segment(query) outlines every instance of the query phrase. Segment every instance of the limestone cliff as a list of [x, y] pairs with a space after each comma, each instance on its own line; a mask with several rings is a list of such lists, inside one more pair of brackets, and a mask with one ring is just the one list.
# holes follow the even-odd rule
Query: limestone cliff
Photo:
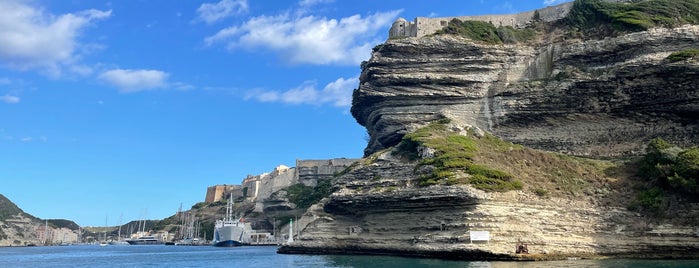
[[[419, 186], [420, 177], [430, 170], [418, 162], [397, 157], [396, 148], [380, 152], [366, 159], [347, 174], [336, 179], [333, 194], [309, 209], [294, 227], [301, 229], [295, 241], [279, 248], [281, 253], [380, 254], [422, 257], [479, 260], [547, 260], [571, 258], [621, 257], [628, 258], [696, 258], [699, 247], [699, 208], [698, 204], [678, 202], [663, 209], [668, 209], [663, 217], [651, 216], [630, 210], [626, 207], [634, 195], [634, 184], [621, 174], [614, 174], [615, 167], [602, 162], [573, 164], [565, 157], [522, 147], [505, 146], [496, 154], [485, 153], [478, 162], [487, 163], [494, 158], [507, 159], [497, 167], [526, 179], [524, 190], [508, 192], [485, 192], [468, 185], [439, 184], [426, 187]], [[488, 232], [490, 241], [472, 241], [471, 231]], [[527, 245], [530, 254], [514, 254], [518, 244]], [[548, 177], [544, 172], [550, 168], [559, 173], [558, 177]], [[549, 192], [538, 189], [542, 185], [549, 185]], [[487, 151], [486, 145], [478, 144], [483, 151]]]
[[647, 31], [596, 40], [573, 39], [510, 45], [489, 45], [450, 35], [392, 39], [376, 48], [370, 60], [363, 64], [359, 87], [354, 94], [352, 113], [358, 123], [366, 127], [371, 138], [365, 151], [366, 155], [398, 144], [404, 134], [444, 116], [462, 124], [474, 126], [513, 142], [536, 148], [587, 156], [615, 156], [641, 153], [643, 144], [655, 137], [662, 137], [679, 144], [688, 144], [699, 139], [699, 92], [695, 83], [699, 80], [699, 64], [695, 61], [671, 62], [665, 59], [671, 53], [694, 47], [699, 39], [699, 26], [689, 25], [673, 29], [655, 28]]
[[[615, 157], [640, 154], [650, 139], [661, 137], [681, 146], [696, 145], [699, 140], [699, 63], [695, 60], [671, 60], [667, 56], [694, 48], [699, 40], [699, 25], [684, 25], [599, 37], [569, 35], [554, 26], [530, 42], [491, 44], [453, 35], [432, 35], [392, 38], [375, 48], [370, 60], [363, 63], [359, 88], [355, 90], [351, 112], [359, 124], [366, 127], [370, 136], [363, 161], [333, 180], [333, 194], [308, 209], [295, 227], [301, 229], [295, 241], [279, 248], [282, 253], [384, 254], [464, 259], [514, 260], [553, 259], [575, 257], [697, 258], [699, 249], [699, 206], [694, 199], [670, 193], [657, 213], [632, 209], [642, 183], [633, 164], [578, 158], [569, 156]], [[440, 143], [414, 141], [436, 134], [423, 131], [436, 122], [448, 122], [439, 128], [451, 134], [443, 139], [458, 142], [466, 149], [450, 159], [438, 159], [453, 152], [439, 151]], [[509, 192], [488, 192], [484, 190], [497, 188], [498, 178], [511, 178]], [[474, 241], [473, 231], [489, 233], [489, 241]], [[515, 254], [519, 244], [527, 244], [530, 254]]]

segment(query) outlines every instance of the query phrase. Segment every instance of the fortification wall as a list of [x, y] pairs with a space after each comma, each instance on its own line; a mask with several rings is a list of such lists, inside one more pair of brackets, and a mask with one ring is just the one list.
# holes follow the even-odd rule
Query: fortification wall
[[463, 21], [467, 20], [488, 22], [497, 27], [504, 26], [510, 26], [516, 28], [521, 28], [525, 27], [533, 21], [535, 12], [539, 12], [539, 18], [544, 21], [553, 21], [565, 18], [574, 3], [571, 2], [558, 5], [516, 14], [496, 15], [468, 16], [433, 18], [419, 17], [415, 18], [414, 22], [409, 22], [402, 18], [396, 20], [389, 31], [389, 38], [405, 36], [414, 37], [420, 37], [433, 34], [447, 26], [449, 21], [456, 19]]
[[275, 168], [272, 172], [260, 174], [255, 176], [249, 175], [242, 181], [241, 185], [216, 185], [207, 188], [206, 202], [215, 202], [227, 198], [232, 191], [234, 200], [244, 196], [249, 201], [256, 202], [255, 211], [260, 212], [263, 210], [263, 202], [270, 197], [273, 193], [297, 183], [302, 183], [309, 186], [315, 186], [318, 180], [332, 177], [339, 172], [341, 172], [359, 159], [337, 158], [326, 160], [296, 160], [296, 168], [291, 168], [281, 165]]
[[260, 177], [259, 181], [259, 185], [256, 196], [254, 196], [256, 200], [261, 201], [269, 198], [271, 194], [284, 188], [296, 183], [295, 178], [295, 168], [288, 168], [281, 170], [277, 170], [264, 176]]
[[359, 160], [358, 159], [336, 158], [338, 159], [324, 160], [297, 160], [297, 168], [296, 173], [298, 182], [302, 183], [309, 186], [315, 186], [318, 180], [323, 179], [331, 178], [337, 173], [343, 170], [353, 163]]
[[216, 202], [228, 197], [232, 193], [234, 198], [242, 197], [242, 187], [239, 185], [227, 185], [219, 185], [211, 186], [207, 188], [207, 193], [205, 198], [205, 202], [210, 203]]

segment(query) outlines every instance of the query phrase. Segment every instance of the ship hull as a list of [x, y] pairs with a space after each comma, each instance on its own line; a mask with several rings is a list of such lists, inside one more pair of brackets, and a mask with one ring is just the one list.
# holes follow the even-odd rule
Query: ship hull
[[214, 243], [214, 246], [217, 247], [236, 247], [243, 246], [243, 244], [241, 242], [232, 240], [225, 240], [227, 241], [222, 241]]

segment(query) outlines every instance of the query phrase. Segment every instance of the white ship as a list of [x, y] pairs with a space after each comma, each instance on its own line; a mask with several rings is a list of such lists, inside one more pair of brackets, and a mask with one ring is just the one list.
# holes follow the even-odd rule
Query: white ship
[[250, 244], [250, 234], [253, 232], [250, 223], [245, 222], [242, 217], [234, 220], [232, 214], [232, 195], [228, 202], [226, 216], [223, 220], [216, 220], [213, 241], [213, 245], [219, 247], [232, 247], [246, 245]]

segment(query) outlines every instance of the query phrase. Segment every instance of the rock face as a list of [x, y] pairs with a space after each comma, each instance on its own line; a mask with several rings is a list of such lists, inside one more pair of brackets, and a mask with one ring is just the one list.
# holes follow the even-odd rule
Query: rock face
[[[699, 230], [696, 225], [699, 215], [699, 206], [691, 204], [676, 208], [676, 212], [662, 219], [653, 219], [629, 211], [620, 204], [604, 202], [602, 196], [621, 194], [617, 192], [601, 194], [587, 198], [541, 198], [530, 192], [487, 193], [465, 185], [418, 187], [415, 182], [420, 173], [415, 171], [415, 166], [392, 157], [390, 152], [383, 152], [374, 160], [368, 160], [351, 172], [337, 179], [334, 193], [320, 203], [311, 207], [294, 227], [301, 230], [295, 241], [280, 248], [280, 253], [383, 254], [438, 258], [500, 260], [548, 260], [575, 257], [597, 257], [602, 256], [648, 258], [695, 258], [699, 245]], [[471, 241], [471, 231], [488, 231], [490, 241]], [[526, 244], [530, 254], [524, 255], [514, 254], [518, 244]]]
[[[684, 146], [699, 141], [699, 64], [695, 61], [670, 62], [666, 58], [672, 53], [694, 47], [699, 38], [699, 26], [685, 26], [674, 29], [658, 29], [599, 40], [542, 41], [535, 44], [487, 45], [452, 36], [392, 39], [375, 49], [371, 59], [363, 64], [359, 87], [354, 93], [352, 112], [358, 123], [366, 127], [371, 138], [365, 152], [367, 157], [349, 172], [334, 179], [334, 194], [308, 209], [294, 227], [300, 229], [295, 241], [280, 248], [281, 253], [383, 254], [463, 259], [512, 260], [559, 259], [573, 257], [697, 258], [699, 247], [699, 204], [676, 199], [664, 217], [633, 212], [626, 208], [636, 196], [630, 174], [611, 177], [606, 169], [596, 167], [601, 188], [590, 187], [581, 193], [568, 193], [555, 186], [556, 196], [541, 196], [535, 186], [556, 184], [541, 173], [553, 163], [542, 160], [541, 153], [519, 152], [510, 147], [501, 155], [483, 156], [483, 161], [540, 172], [523, 181], [524, 189], [502, 193], [488, 193], [469, 186], [444, 183], [423, 187], [418, 186], [421, 177], [436, 170], [429, 162], [410, 161], [392, 153], [405, 134], [426, 126], [437, 119], [448, 118], [449, 128], [459, 133], [468, 132], [485, 139], [484, 130], [512, 142], [535, 148], [577, 155], [603, 157], [639, 154], [649, 139], [659, 137]], [[591, 185], [594, 177], [585, 171], [575, 183]], [[476, 241], [473, 231], [488, 232], [489, 241]], [[530, 254], [516, 254], [516, 247], [526, 244]], [[430, 159], [430, 154], [417, 148], [418, 156]], [[559, 178], [576, 176], [557, 170]], [[526, 156], [522, 159], [506, 158], [505, 154]], [[476, 175], [455, 175], [471, 179]], [[509, 172], [517, 177], [526, 173]], [[494, 157], [510, 160], [498, 162]]]
[[0, 247], [11, 246], [42, 245], [46, 245], [70, 243], [78, 242], [78, 234], [76, 230], [68, 228], [55, 226], [52, 222], [47, 226], [46, 221], [42, 221], [31, 215], [24, 212], [12, 202], [0, 193]]
[[371, 138], [365, 151], [366, 155], [396, 145], [406, 133], [437, 119], [446, 117], [459, 124], [474, 126], [492, 133], [509, 141], [531, 147], [577, 155], [605, 157], [640, 153], [649, 139], [660, 137], [682, 146], [699, 139], [699, 93], [696, 86], [699, 79], [699, 64], [695, 61], [670, 62], [665, 58], [671, 53], [694, 47], [699, 38], [699, 26], [685, 26], [674, 29], [659, 28], [601, 40], [574, 40], [511, 45], [488, 45], [453, 36], [431, 36], [420, 38], [391, 39], [377, 49], [368, 62], [363, 63], [359, 87], [354, 94], [352, 113], [358, 123], [366, 127]]

